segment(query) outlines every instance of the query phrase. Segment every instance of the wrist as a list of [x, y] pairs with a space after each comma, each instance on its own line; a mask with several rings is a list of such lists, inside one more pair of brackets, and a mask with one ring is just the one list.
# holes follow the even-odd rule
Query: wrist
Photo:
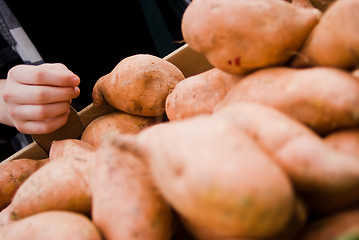
[[13, 121], [12, 120], [9, 114], [7, 107], [3, 98], [3, 91], [6, 83], [6, 79], [0, 79], [0, 123], [3, 124], [14, 127]]

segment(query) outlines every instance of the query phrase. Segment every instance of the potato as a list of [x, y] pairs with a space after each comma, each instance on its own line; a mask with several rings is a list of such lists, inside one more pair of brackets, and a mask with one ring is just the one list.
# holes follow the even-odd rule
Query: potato
[[291, 0], [293, 1], [288, 0], [286, 1], [292, 2], [293, 5], [309, 8], [313, 8], [314, 7], [322, 11], [322, 12], [326, 11], [326, 9], [336, 0]]
[[114, 107], [122, 111], [132, 114], [144, 116], [162, 116], [165, 112], [165, 101], [168, 94], [175, 86], [178, 82], [184, 79], [183, 73], [173, 64], [165, 60], [149, 54], [137, 54], [132, 56], [127, 57], [120, 61], [110, 73], [100, 78], [96, 83], [93, 89], [93, 103], [95, 107], [106, 101]]
[[295, 240], [326, 240], [330, 239], [341, 240], [345, 239], [339, 238], [345, 234], [349, 237], [350, 232], [356, 229], [356, 234], [351, 237], [356, 236], [356, 238], [349, 238], [345, 240], [353, 239], [351, 240], [358, 239], [359, 233], [359, 209], [350, 209], [352, 210], [341, 211], [314, 221], [307, 225], [304, 229]]
[[337, 0], [311, 0], [311, 2], [313, 5], [315, 7], [319, 9], [324, 12], [325, 11], [329, 8], [329, 6], [335, 2]]
[[97, 149], [85, 141], [82, 141], [78, 139], [65, 139], [63, 140], [57, 140], [52, 142], [49, 152], [49, 157], [51, 162], [57, 159], [61, 159], [65, 157], [68, 157], [81, 158], [84, 160], [88, 159], [87, 155], [92, 153]]
[[296, 67], [319, 66], [329, 66], [341, 68], [357, 67], [359, 56], [359, 32], [357, 28], [359, 17], [358, 11], [359, 7], [359, 2], [356, 0], [341, 0], [339, 1], [335, 1], [327, 10], [311, 33], [300, 52], [293, 61], [292, 66]]
[[339, 210], [349, 206], [355, 205], [359, 200], [358, 184], [359, 176], [359, 162], [356, 158], [336, 150], [330, 147], [316, 134], [304, 125], [273, 108], [253, 102], [242, 102], [230, 105], [214, 113], [212, 117], [230, 122], [250, 135], [272, 156], [274, 161], [283, 169], [290, 178], [296, 190], [303, 200], [311, 213], [320, 214]]
[[167, 240], [171, 239], [173, 228], [173, 223], [172, 210], [170, 206], [164, 199], [158, 190], [153, 180], [148, 167], [143, 161], [130, 152], [122, 150], [116, 146], [116, 138], [112, 135], [104, 139], [104, 144], [97, 150], [95, 164], [92, 179], [92, 190], [93, 194], [92, 215], [93, 220], [107, 240], [127, 239], [160, 240]]
[[[149, 165], [156, 184], [165, 198], [174, 208], [182, 218], [186, 219], [191, 230], [198, 238], [213, 239], [220, 239], [242, 237], [262, 237], [276, 234], [285, 228], [294, 210], [295, 197], [292, 186], [287, 176], [260, 147], [256, 142], [239, 128], [225, 121], [213, 119], [208, 115], [202, 115], [178, 121], [171, 121], [153, 126], [132, 137], [132, 143], [137, 144], [137, 154], [143, 158]], [[129, 140], [125, 139], [123, 147], [127, 149]], [[118, 141], [122, 149], [121, 137]]]
[[91, 204], [90, 173], [90, 162], [79, 158], [68, 159], [66, 156], [65, 158], [50, 162], [42, 167], [29, 177], [18, 189], [14, 196], [12, 201], [9, 206], [10, 208], [10, 217], [14, 220], [20, 219], [40, 212], [52, 210], [65, 210], [77, 212], [85, 214], [89, 214], [91, 210]]
[[252, 70], [274, 65], [282, 64], [288, 61], [301, 46], [313, 28], [318, 23], [321, 13], [319, 10], [296, 7], [285, 1], [251, 0], [203, 0], [199, 1], [193, 1], [186, 9], [183, 16], [181, 29], [183, 34], [184, 41], [194, 50], [205, 55], [210, 63], [215, 67], [230, 73], [239, 74], [247, 73]]
[[359, 162], [359, 128], [353, 128], [351, 129], [345, 129], [334, 132], [326, 136], [325, 136], [324, 140], [328, 145], [337, 150], [353, 156], [357, 158]]
[[41, 167], [47, 163], [49, 159], [36, 160], [24, 158], [22, 159], [17, 159], [10, 161], [0, 163], [0, 210], [4, 209], [11, 201], [12, 198], [19, 187], [26, 179]]
[[158, 118], [152, 117], [148, 117], [135, 115], [122, 112], [115, 112], [113, 113], [107, 114], [95, 119], [86, 127], [81, 136], [81, 140], [89, 144], [95, 148], [98, 148], [101, 144], [102, 140], [104, 136], [110, 133], [116, 132], [122, 134], [135, 134], [143, 129], [160, 121]]
[[320, 67], [304, 69], [297, 69], [286, 67], [275, 67], [259, 70], [246, 76], [233, 87], [222, 101], [218, 103], [215, 108], [219, 109], [227, 105], [242, 101], [253, 101], [273, 107], [302, 122], [317, 132], [321, 134], [327, 133], [339, 128], [357, 126], [359, 123], [359, 81], [349, 72], [334, 68], [326, 67]]
[[7, 226], [0, 228], [0, 239], [5, 240], [50, 240], [63, 240], [67, 239], [86, 240], [101, 240], [101, 234], [91, 221], [86, 217], [78, 213], [63, 211], [46, 211], [48, 212], [39, 213], [17, 221]]
[[168, 96], [166, 100], [166, 113], [169, 120], [178, 120], [202, 114], [211, 114], [215, 105], [221, 100], [222, 100], [232, 86], [242, 78], [236, 75], [226, 73], [216, 68], [212, 68], [212, 69], [196, 75], [187, 78], [176, 85], [176, 86]]

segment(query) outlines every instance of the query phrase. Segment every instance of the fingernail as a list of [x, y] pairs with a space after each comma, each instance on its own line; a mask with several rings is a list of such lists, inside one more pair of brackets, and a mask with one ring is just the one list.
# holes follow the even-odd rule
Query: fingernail
[[76, 94], [79, 94], [80, 92], [80, 91], [79, 87], [75, 87], [74, 89]]
[[72, 82], [74, 86], [75, 86], [79, 85], [80, 81], [80, 78], [79, 77], [75, 75], [76, 76], [72, 77]]

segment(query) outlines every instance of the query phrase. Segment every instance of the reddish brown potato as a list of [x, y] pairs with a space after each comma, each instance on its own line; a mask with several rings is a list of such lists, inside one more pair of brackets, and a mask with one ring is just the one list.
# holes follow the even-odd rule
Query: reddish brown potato
[[334, 132], [328, 135], [324, 138], [324, 140], [328, 145], [337, 150], [356, 157], [359, 162], [359, 128], [354, 128], [352, 129], [347, 129]]
[[171, 93], [168, 96], [166, 100], [166, 113], [169, 120], [178, 120], [202, 114], [211, 114], [215, 105], [224, 98], [227, 93], [235, 83], [239, 81], [242, 77], [224, 72], [216, 68], [214, 68], [205, 72], [189, 77], [178, 83]]
[[296, 190], [301, 196], [309, 210], [313, 214], [321, 214], [340, 210], [349, 206], [355, 205], [359, 200], [358, 182], [359, 176], [359, 162], [355, 157], [336, 150], [324, 143], [323, 139], [301, 123], [289, 117], [276, 109], [260, 104], [252, 102], [240, 102], [242, 103], [233, 104], [213, 114], [212, 117], [219, 118], [230, 122], [250, 135], [266, 150], [288, 175]]
[[[344, 240], [357, 239], [359, 236], [359, 209], [346, 210], [348, 211], [337, 212], [331, 215], [322, 218], [308, 224], [299, 235], [295, 240], [324, 240], [333, 239]], [[346, 234], [348, 238], [344, 238]]]
[[13, 220], [21, 219], [35, 214], [41, 212], [52, 210], [66, 210], [85, 214], [89, 214], [91, 210], [91, 199], [90, 178], [91, 168], [90, 161], [86, 161], [79, 158], [72, 158], [66, 157], [55, 161], [51, 161], [32, 174], [18, 189], [13, 198], [9, 206], [10, 216]]
[[66, 211], [46, 211], [48, 212], [39, 213], [17, 221], [9, 225], [0, 228], [0, 239], [5, 240], [50, 240], [63, 240], [67, 239], [86, 240], [102, 240], [101, 234], [91, 221], [86, 217], [80, 214]]
[[[219, 239], [234, 238], [242, 236], [259, 237], [269, 236], [280, 232], [287, 226], [294, 209], [295, 197], [291, 183], [285, 173], [255, 141], [236, 126], [225, 121], [211, 118], [207, 114], [178, 121], [171, 121], [153, 126], [132, 137], [132, 143], [137, 144], [137, 154], [148, 162], [156, 183], [164, 197], [187, 222], [192, 232], [198, 237], [205, 237], [205, 239]], [[125, 142], [124, 147], [128, 147]]]
[[160, 119], [153, 117], [148, 117], [135, 115], [122, 112], [116, 112], [104, 115], [92, 121], [85, 129], [81, 137], [81, 140], [89, 144], [95, 148], [97, 148], [102, 144], [103, 139], [106, 135], [111, 133], [128, 134], [136, 134], [143, 129], [158, 122]]
[[14, 160], [0, 163], [0, 210], [5, 208], [11, 201], [12, 198], [19, 187], [26, 179], [41, 167], [47, 163], [49, 159], [36, 160], [30, 159], [18, 159]]
[[357, 126], [359, 122], [359, 81], [350, 73], [346, 71], [334, 68], [324, 67], [319, 67], [304, 69], [297, 69], [286, 67], [275, 67], [259, 70], [246, 76], [231, 89], [226, 96], [216, 107], [217, 109], [237, 102], [246, 101], [253, 101], [273, 107], [285, 113], [295, 119], [305, 124], [317, 132], [321, 134], [327, 133], [339, 128]]
[[78, 139], [67, 139], [63, 140], [59, 140], [52, 142], [49, 153], [50, 162], [57, 159], [61, 159], [65, 157], [68, 157], [81, 158], [85, 160], [88, 159], [87, 154], [92, 153], [96, 150], [93, 146], [86, 142]]
[[165, 112], [165, 101], [168, 94], [175, 86], [178, 82], [184, 79], [183, 73], [173, 64], [165, 60], [149, 54], [137, 54], [126, 58], [120, 61], [112, 71], [98, 80], [93, 89], [93, 103], [95, 107], [106, 101], [114, 107], [122, 111], [132, 114], [144, 116], [162, 116]]
[[173, 228], [172, 210], [170, 206], [164, 199], [155, 184], [149, 171], [147, 164], [130, 152], [122, 150], [117, 147], [115, 135], [104, 139], [104, 143], [97, 151], [92, 180], [93, 201], [92, 208], [92, 217], [94, 222], [99, 228], [107, 240], [129, 239], [148, 240], [167, 240], [171, 239]]
[[282, 64], [289, 60], [300, 48], [315, 25], [318, 23], [321, 13], [318, 9], [312, 9], [297, 7], [285, 1], [251, 0], [202, 0], [200, 1], [193, 1], [185, 10], [182, 20], [182, 31], [184, 39], [192, 49], [204, 54], [213, 66], [230, 73], [239, 74], [247, 73], [252, 70], [274, 65]]
[[359, 56], [359, 32], [357, 28], [359, 20], [358, 7], [359, 9], [359, 1], [355, 0], [339, 0], [331, 4], [311, 33], [300, 52], [294, 60], [292, 66], [296, 67], [319, 66], [329, 66], [343, 68], [357, 67]]

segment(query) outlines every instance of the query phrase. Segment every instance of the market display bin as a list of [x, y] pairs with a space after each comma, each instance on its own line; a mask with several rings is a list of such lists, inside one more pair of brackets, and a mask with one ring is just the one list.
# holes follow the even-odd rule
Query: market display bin
[[[80, 138], [82, 133], [88, 124], [95, 119], [101, 116], [115, 111], [116, 109], [107, 104], [94, 108], [92, 104], [91, 104], [78, 112], [75, 109], [71, 108], [70, 114], [67, 122], [64, 126], [50, 134], [40, 135], [33, 135], [33, 142], [9, 157], [2, 162], [23, 158], [28, 158], [37, 160], [47, 158], [51, 144], [54, 140], [73, 139]], [[212, 68], [212, 67], [204, 56], [190, 49], [187, 43], [165, 57], [164, 58], [178, 67], [183, 73], [187, 77], [197, 74]]]

